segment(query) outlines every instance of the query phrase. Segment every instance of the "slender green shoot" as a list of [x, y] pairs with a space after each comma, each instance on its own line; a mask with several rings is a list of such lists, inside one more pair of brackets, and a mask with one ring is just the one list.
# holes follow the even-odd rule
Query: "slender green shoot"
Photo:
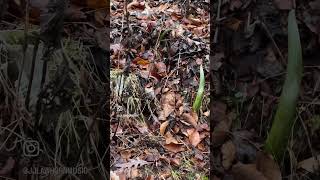
[[278, 107], [271, 129], [270, 133], [267, 138], [265, 146], [265, 150], [273, 155], [275, 159], [280, 163], [283, 159], [284, 155], [287, 145], [288, 139], [291, 133], [295, 119], [297, 101], [299, 96], [300, 86], [303, 70], [302, 57], [301, 46], [298, 28], [295, 15], [295, 11], [294, 9], [289, 12], [288, 21], [288, 61], [286, 78], [284, 84]]
[[200, 78], [199, 87], [198, 89], [196, 98], [193, 104], [193, 111], [195, 112], [199, 112], [201, 106], [204, 93], [205, 84], [205, 80], [203, 67], [204, 66], [200, 65]]

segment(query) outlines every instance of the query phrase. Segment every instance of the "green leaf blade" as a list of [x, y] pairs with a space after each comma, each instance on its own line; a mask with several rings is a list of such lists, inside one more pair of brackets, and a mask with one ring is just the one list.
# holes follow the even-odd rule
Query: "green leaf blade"
[[295, 14], [295, 10], [290, 10], [288, 18], [288, 59], [287, 72], [285, 81], [280, 99], [280, 102], [272, 125], [270, 133], [267, 138], [265, 147], [266, 151], [272, 154], [277, 160], [281, 160], [283, 158], [287, 143], [289, 137], [295, 120], [295, 110], [297, 102], [299, 96], [300, 86], [303, 71], [302, 56], [301, 44], [299, 34], [298, 26], [296, 20]]

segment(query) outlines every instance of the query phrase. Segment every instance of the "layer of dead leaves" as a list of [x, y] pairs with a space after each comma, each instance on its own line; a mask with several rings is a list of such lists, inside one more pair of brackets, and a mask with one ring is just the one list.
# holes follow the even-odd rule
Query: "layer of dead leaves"
[[[191, 5], [192, 13], [186, 17], [180, 1], [176, 2], [148, 1], [134, 0], [127, 3], [114, 0], [111, 4], [111, 22], [112, 27], [111, 34], [111, 63], [113, 69], [123, 69], [130, 65], [130, 73], [135, 74], [141, 82], [143, 93], [139, 97], [144, 107], [147, 111], [142, 112], [145, 122], [135, 118], [120, 119], [120, 124], [117, 131], [117, 138], [121, 140], [112, 139], [113, 172], [115, 176], [123, 176], [122, 178], [131, 178], [138, 177], [146, 179], [151, 179], [158, 177], [169, 179], [173, 177], [172, 171], [177, 171], [183, 180], [189, 172], [194, 176], [208, 176], [208, 171], [203, 172], [204, 167], [209, 167], [208, 155], [209, 151], [209, 128], [207, 120], [209, 115], [208, 106], [208, 98], [204, 102], [200, 114], [193, 113], [191, 108], [197, 89], [199, 81], [199, 65], [203, 64], [208, 68], [209, 26], [209, 15], [207, 11], [193, 4]], [[131, 162], [139, 162], [141, 166], [121, 168]], [[130, 27], [127, 27], [125, 8], [128, 12]], [[117, 123], [113, 123], [111, 128], [113, 133], [117, 128]], [[126, 102], [120, 102], [124, 107]], [[139, 173], [135, 174], [136, 168]], [[191, 163], [192, 167], [186, 165]], [[130, 59], [127, 57], [131, 53]]]
[[[214, 179], [279, 179], [286, 177], [299, 179], [304, 178], [317, 179], [318, 175], [314, 172], [319, 169], [318, 156], [320, 151], [319, 146], [319, 127], [316, 122], [318, 118], [319, 106], [312, 102], [319, 102], [319, 65], [318, 61], [320, 44], [318, 27], [319, 14], [318, 10], [320, 1], [314, 0], [303, 2], [284, 0], [270, 0], [250, 1], [232, 0], [228, 1], [215, 2], [214, 6], [219, 14], [215, 14], [217, 23], [212, 31], [212, 35], [216, 36], [210, 67], [213, 84], [214, 101], [210, 109], [213, 125], [212, 140], [214, 152], [212, 159], [213, 169], [211, 169]], [[292, 138], [289, 144], [286, 161], [276, 163], [269, 155], [263, 154], [263, 143], [267, 136], [283, 85], [287, 54], [287, 14], [295, 5], [303, 51], [304, 61], [304, 74], [299, 102], [298, 112], [299, 122]], [[257, 24], [263, 22], [263, 27]], [[308, 146], [305, 141], [309, 141]]]

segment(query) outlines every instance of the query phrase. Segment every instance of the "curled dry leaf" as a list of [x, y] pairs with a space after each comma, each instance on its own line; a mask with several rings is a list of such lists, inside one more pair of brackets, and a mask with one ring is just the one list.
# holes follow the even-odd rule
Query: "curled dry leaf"
[[184, 113], [182, 116], [182, 118], [196, 128], [197, 128], [198, 117], [197, 113], [193, 112], [189, 113]]
[[165, 135], [166, 144], [172, 144], [170, 143], [179, 144], [179, 142], [174, 138], [170, 132], [167, 132]]
[[133, 1], [127, 5], [127, 9], [130, 10], [139, 9], [143, 10], [145, 7], [145, 6], [144, 2], [140, 2], [136, 0]]
[[193, 129], [192, 133], [189, 134], [189, 137], [188, 137], [191, 144], [196, 147], [201, 141], [199, 132], [195, 129]]
[[180, 152], [185, 151], [184, 145], [183, 144], [179, 144], [172, 143], [168, 144], [165, 144], [164, 147], [169, 151], [176, 153]]
[[169, 123], [169, 121], [167, 121], [163, 122], [160, 126], [160, 134], [163, 136], [165, 133], [167, 127]]
[[230, 141], [226, 142], [226, 143], [222, 145], [221, 149], [222, 157], [222, 164], [225, 169], [229, 169], [231, 167], [232, 163], [235, 159], [236, 155], [236, 148], [232, 141]]
[[200, 19], [194, 18], [191, 14], [188, 18], [188, 19], [190, 22], [190, 24], [194, 25], [199, 26], [203, 24], [203, 21]]
[[204, 152], [208, 150], [208, 149], [204, 144], [203, 142], [200, 142], [197, 147], [199, 150]]

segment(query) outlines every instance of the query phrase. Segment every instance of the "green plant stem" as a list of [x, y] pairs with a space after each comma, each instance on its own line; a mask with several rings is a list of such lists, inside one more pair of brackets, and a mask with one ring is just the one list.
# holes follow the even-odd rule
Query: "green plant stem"
[[287, 72], [285, 81], [280, 99], [279, 105], [272, 125], [270, 133], [267, 138], [265, 146], [265, 150], [273, 155], [276, 160], [280, 161], [283, 159], [288, 139], [291, 133], [295, 119], [295, 110], [299, 93], [303, 70], [302, 59], [301, 46], [298, 28], [295, 15], [295, 11], [294, 9], [289, 12], [288, 21], [288, 59]]
[[200, 65], [200, 78], [199, 87], [198, 89], [196, 98], [193, 104], [193, 110], [194, 112], [198, 112], [201, 106], [202, 101], [203, 97], [205, 84], [205, 80], [203, 67], [204, 66]]

